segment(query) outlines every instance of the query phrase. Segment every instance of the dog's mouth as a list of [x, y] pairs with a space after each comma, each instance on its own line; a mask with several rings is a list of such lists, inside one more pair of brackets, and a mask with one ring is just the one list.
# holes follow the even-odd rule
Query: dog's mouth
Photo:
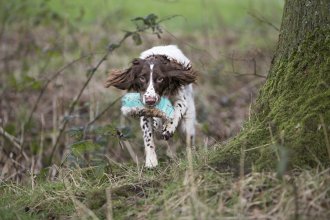
[[143, 104], [147, 107], [153, 107], [157, 105], [160, 100], [160, 97], [158, 96], [148, 96], [144, 94], [143, 96], [141, 93], [142, 97], [141, 97]]
[[156, 97], [146, 97], [145, 100], [145, 104], [150, 107], [155, 106], [157, 104], [157, 100], [158, 101]]

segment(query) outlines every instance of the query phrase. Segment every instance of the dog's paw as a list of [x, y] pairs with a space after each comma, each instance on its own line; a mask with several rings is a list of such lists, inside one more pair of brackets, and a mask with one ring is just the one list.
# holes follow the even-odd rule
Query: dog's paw
[[145, 161], [145, 167], [147, 168], [151, 168], [149, 169], [154, 168], [158, 165], [158, 161], [157, 158], [153, 159], [155, 158], [150, 158]]
[[162, 136], [164, 140], [168, 140], [173, 136], [173, 132], [171, 132], [167, 130], [165, 130], [164, 132], [163, 130]]
[[172, 137], [174, 133], [176, 128], [175, 124], [178, 124], [173, 121], [169, 121], [163, 125], [162, 134], [163, 139], [166, 140], [167, 140]]
[[156, 153], [154, 149], [156, 148], [146, 148], [146, 152], [145, 165], [146, 168], [153, 168], [157, 166], [158, 165], [158, 161]]

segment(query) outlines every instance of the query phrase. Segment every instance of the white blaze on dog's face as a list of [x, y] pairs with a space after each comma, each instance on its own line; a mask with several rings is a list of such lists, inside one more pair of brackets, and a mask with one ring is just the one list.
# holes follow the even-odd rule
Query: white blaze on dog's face
[[160, 98], [158, 94], [156, 93], [154, 85], [154, 81], [153, 72], [154, 65], [152, 62], [150, 65], [150, 70], [149, 83], [147, 88], [145, 92], [143, 93], [142, 94], [142, 101], [144, 105], [153, 106], [158, 102]]

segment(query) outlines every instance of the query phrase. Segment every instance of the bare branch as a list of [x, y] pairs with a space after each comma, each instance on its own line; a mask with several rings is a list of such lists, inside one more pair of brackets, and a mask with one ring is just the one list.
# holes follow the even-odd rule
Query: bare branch
[[[74, 100], [70, 106], [68, 113], [68, 115], [71, 115], [83, 92], [96, 72], [100, 66], [107, 58], [112, 52], [121, 46], [124, 41], [128, 38], [145, 31], [149, 29], [151, 29], [155, 35], [156, 33], [159, 38], [159, 34], [162, 33], [161, 28], [160, 30], [159, 24], [163, 21], [170, 19], [170, 18], [157, 21], [156, 22], [157, 17], [153, 14], [149, 14], [146, 18], [136, 18], [131, 21], [143, 19], [142, 20], [144, 21], [144, 26], [140, 27], [137, 26], [135, 31], [126, 31], [124, 35], [120, 41], [116, 44], [110, 44], [108, 47], [107, 51], [101, 59], [94, 68], [92, 68], [89, 74], [87, 79]], [[53, 157], [58, 145], [64, 131], [67, 125], [68, 121], [64, 117], [64, 121], [63, 121], [56, 139], [55, 143], [52, 147], [52, 149], [49, 160], [49, 164], [53, 163], [52, 162]]]
[[248, 11], [248, 14], [257, 20], [270, 26], [276, 30], [276, 31], [280, 31], [280, 29], [272, 23], [265, 18], [263, 17], [258, 16], [254, 13], [250, 11], [249, 13]]
[[29, 115], [28, 119], [25, 124], [25, 126], [29, 124], [31, 122], [33, 114], [37, 109], [39, 103], [49, 84], [55, 79], [66, 69], [77, 62], [83, 59], [88, 57], [93, 56], [93, 54], [89, 54], [78, 58], [72, 61], [61, 68], [54, 74], [49, 78], [46, 81], [44, 85], [41, 89], [38, 97], [35, 103], [34, 104], [32, 109]]
[[[97, 64], [91, 71], [88, 77], [83, 86], [80, 90], [78, 94], [70, 106], [69, 110], [68, 115], [70, 115], [73, 113], [74, 109], [80, 98], [83, 92], [87, 86], [97, 70], [100, 66], [106, 59], [109, 54], [115, 49], [109, 49]], [[60, 128], [59, 133], [57, 136], [55, 143], [52, 147], [52, 149], [49, 160], [49, 164], [51, 164], [55, 151], [58, 145], [60, 139], [65, 129], [68, 122], [68, 120], [64, 119]]]
[[4, 128], [0, 126], [0, 134], [7, 140], [15, 147], [19, 150], [27, 161], [28, 161], [28, 158], [25, 152], [24, 152], [20, 142], [18, 141], [16, 137], [10, 134], [3, 129]]
[[[253, 58], [248, 60], [246, 59], [244, 59], [244, 61], [248, 61], [253, 63], [253, 73], [240, 73], [235, 70], [234, 60], [237, 60], [234, 57], [234, 51], [231, 56], [231, 63], [232, 73], [236, 74], [238, 76], [256, 76], [262, 78], [267, 78], [266, 76], [258, 74], [257, 71], [257, 67], [256, 60], [253, 56]], [[241, 60], [243, 60], [242, 58]]]
[[22, 148], [19, 142], [16, 137], [15, 137], [8, 133], [0, 126], [0, 134], [5, 138], [14, 146], [20, 150], [22, 149]]
[[101, 112], [92, 120], [89, 122], [88, 123], [86, 126], [85, 130], [89, 128], [89, 126], [90, 126], [94, 123], [106, 113], [110, 108], [122, 98], [122, 96], [120, 96], [120, 97], [116, 99], [112, 102]]

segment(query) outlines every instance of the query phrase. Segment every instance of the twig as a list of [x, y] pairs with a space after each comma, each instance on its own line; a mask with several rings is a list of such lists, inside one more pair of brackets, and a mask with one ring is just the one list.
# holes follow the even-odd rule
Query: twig
[[5, 14], [5, 16], [3, 18], [0, 31], [0, 44], [2, 44], [2, 41], [5, 30], [6, 24], [10, 17], [10, 15], [11, 15], [13, 14], [9, 12], [12, 10], [4, 10]]
[[294, 179], [293, 178], [290, 182], [293, 188], [294, 202], [294, 220], [298, 220], [299, 218], [299, 203], [298, 188], [295, 182], [294, 183]]
[[184, 17], [182, 18], [187, 19], [182, 15], [170, 15], [172, 16], [168, 16], [164, 18], [159, 20], [158, 23], [158, 24], [165, 21], [170, 20], [176, 17]]
[[99, 119], [113, 106], [123, 97], [121, 96], [119, 97], [112, 102], [102, 111], [92, 120], [88, 122], [84, 129], [84, 133], [83, 136], [85, 139], [86, 133], [91, 125], [97, 121]]
[[113, 220], [113, 213], [112, 200], [111, 191], [111, 187], [107, 187], [109, 188], [106, 188], [106, 219], [109, 220]]
[[137, 155], [134, 151], [132, 146], [129, 141], [125, 140], [127, 141], [122, 141], [123, 144], [127, 149], [133, 161], [138, 165], [138, 160]]
[[258, 74], [246, 73], [241, 74], [243, 73], [233, 72], [238, 76], [236, 77], [241, 76], [254, 76], [266, 79], [267, 77], [263, 75]]
[[31, 174], [31, 186], [33, 192], [35, 188], [35, 177], [34, 173], [35, 165], [35, 157], [33, 156], [32, 158], [30, 176]]
[[20, 142], [17, 139], [17, 138], [8, 133], [0, 126], [0, 134], [5, 138], [14, 146], [19, 149], [19, 151], [23, 154], [24, 158], [28, 161], [28, 158], [25, 152], [24, 152]]
[[258, 75], [257, 72], [257, 71], [256, 67], [257, 69], [256, 64], [256, 60], [254, 56], [251, 60], [253, 62], [253, 66], [254, 72], [253, 71], [254, 75]]
[[[158, 38], [161, 31], [159, 25], [163, 20], [162, 20], [155, 22], [157, 21], [151, 20], [157, 18], [157, 16], [151, 14], [144, 18], [137, 18], [132, 20], [141, 20], [141, 19], [145, 22], [143, 27], [136, 26], [136, 30], [134, 31], [126, 31], [124, 35], [120, 41], [116, 44], [110, 44], [108, 47], [107, 51], [101, 59], [94, 68], [91, 69], [87, 79], [74, 100], [70, 106], [68, 113], [68, 115], [71, 115], [83, 92], [96, 72], [100, 66], [107, 58], [113, 51], [120, 47], [125, 40], [130, 37], [133, 37], [140, 34], [139, 33], [143, 32], [149, 29], [152, 29], [153, 33], [157, 34]], [[55, 143], [52, 147], [52, 148], [49, 160], [49, 166], [52, 162], [52, 160], [57, 147], [68, 122], [69, 121], [64, 118], [64, 119], [60, 128]], [[146, 19], [150, 17], [150, 20]], [[168, 20], [169, 19], [164, 19], [164, 20]]]
[[330, 144], [329, 137], [328, 137], [326, 125], [324, 119], [322, 115], [320, 115], [320, 119], [324, 134], [325, 138], [326, 148], [327, 146], [328, 156], [330, 160]]
[[167, 30], [167, 29], [164, 28], [162, 29], [177, 41], [181, 42], [182, 44], [186, 45], [192, 49], [199, 51], [206, 54], [214, 60], [216, 60], [216, 59], [208, 50], [201, 48], [197, 47], [194, 45], [182, 40], [174, 35], [174, 34]]
[[50, 83], [51, 82], [59, 76], [63, 71], [69, 67], [82, 59], [92, 56], [94, 54], [91, 54], [87, 55], [80, 57], [79, 58], [72, 61], [61, 68], [52, 76], [48, 79], [46, 81], [44, 85], [41, 89], [38, 97], [29, 115], [28, 119], [25, 124], [25, 126], [29, 124], [31, 122], [33, 114], [37, 109], [39, 103], [42, 97], [45, 92], [45, 91]]
[[277, 31], [280, 31], [280, 29], [269, 21], [262, 17], [257, 16], [257, 15], [250, 11], [249, 13], [248, 11], [248, 14], [257, 20], [268, 25], [272, 27]]
[[78, 215], [78, 218], [83, 219], [88, 219], [97, 220], [99, 219], [94, 212], [90, 209], [83, 203], [76, 199], [72, 192], [70, 192], [70, 197], [73, 203], [75, 208]]
[[[70, 108], [68, 112], [68, 115], [70, 115], [73, 113], [74, 109], [80, 98], [83, 92], [87, 86], [94, 75], [96, 71], [99, 67], [106, 59], [110, 52], [111, 54], [112, 50], [109, 49], [107, 52], [98, 63], [91, 71], [88, 77], [83, 86], [80, 90], [78, 94], [70, 106]], [[51, 164], [54, 154], [60, 139], [65, 129], [68, 122], [68, 120], [64, 118], [64, 120], [60, 128], [59, 133], [57, 136], [55, 143], [52, 147], [52, 149], [49, 160], [49, 164]]]
[[8, 141], [20, 150], [22, 149], [20, 143], [16, 137], [11, 135], [12, 134], [7, 133], [3, 128], [3, 127], [0, 126], [0, 134], [5, 137]]
[[122, 98], [122, 96], [120, 96], [111, 103], [101, 112], [92, 120], [89, 122], [88, 122], [87, 126], [93, 125], [92, 124], [96, 121], [102, 117], [108, 110]]
[[262, 78], [267, 78], [266, 76], [258, 74], [257, 71], [256, 59], [254, 57], [251, 59], [242, 59], [240, 60], [248, 61], [253, 63], [253, 73], [240, 73], [235, 70], [234, 61], [235, 60], [237, 59], [235, 58], [234, 57], [234, 52], [233, 52], [230, 58], [231, 60], [232, 73], [236, 74], [238, 76], [256, 76]]
[[[244, 180], [245, 166], [246, 149], [246, 148], [245, 144], [243, 144], [241, 148], [240, 164], [240, 182], [242, 182]], [[241, 192], [242, 194], [242, 191]]]

